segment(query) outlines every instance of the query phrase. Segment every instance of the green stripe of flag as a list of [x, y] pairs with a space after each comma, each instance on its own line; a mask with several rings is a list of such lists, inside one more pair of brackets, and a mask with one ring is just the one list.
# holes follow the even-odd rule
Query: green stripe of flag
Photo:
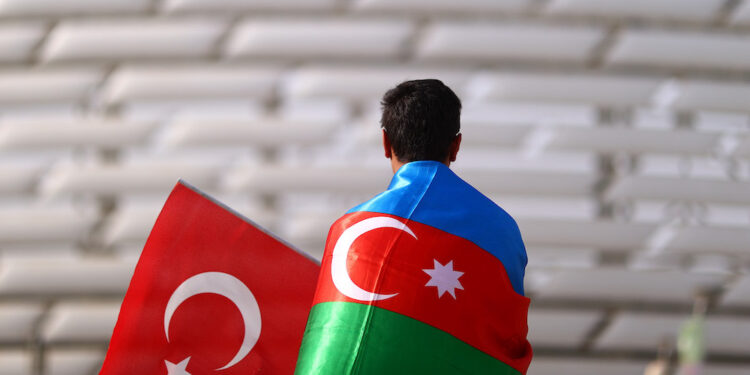
[[311, 311], [301, 348], [295, 374], [434, 374], [505, 374], [520, 375], [518, 371], [441, 330], [406, 316], [376, 307], [351, 302], [326, 302], [315, 305]]

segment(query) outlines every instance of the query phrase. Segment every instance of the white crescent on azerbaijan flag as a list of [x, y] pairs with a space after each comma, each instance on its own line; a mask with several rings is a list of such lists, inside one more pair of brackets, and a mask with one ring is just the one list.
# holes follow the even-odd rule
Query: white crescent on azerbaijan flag
[[410, 162], [399, 169], [387, 190], [369, 201], [351, 210], [334, 224], [329, 233], [316, 292], [296, 366], [296, 374], [526, 374], [533, 350], [527, 340], [527, 316], [529, 301], [523, 294], [523, 277], [527, 259], [525, 249], [516, 223], [507, 213], [440, 163], [428, 161]]

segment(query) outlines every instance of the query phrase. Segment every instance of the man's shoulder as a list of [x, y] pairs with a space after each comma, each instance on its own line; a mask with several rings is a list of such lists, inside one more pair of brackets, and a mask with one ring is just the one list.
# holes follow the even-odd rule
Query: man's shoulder
[[451, 170], [446, 168], [438, 174], [431, 190], [428, 198], [436, 202], [444, 202], [453, 211], [459, 212], [471, 219], [485, 222], [487, 225], [492, 224], [510, 225], [517, 228], [516, 223], [512, 216], [495, 202], [459, 176]]
[[427, 225], [444, 232], [470, 241], [501, 260], [515, 289], [519, 294], [523, 294], [523, 276], [527, 258], [520, 231], [516, 222], [505, 210], [447, 168], [443, 166], [435, 169], [435, 173], [427, 173], [423, 169], [413, 175], [396, 175], [389, 189], [350, 210], [338, 223], [345, 227], [356, 222], [359, 213], [368, 216], [373, 213], [379, 213], [394, 216], [398, 218]]
[[506, 211], [443, 164], [422, 164], [405, 171], [401, 170], [395, 176], [388, 189], [349, 210], [347, 214], [358, 212], [376, 212], [395, 216], [442, 228], [447, 228], [482, 223], [482, 228], [496, 231], [498, 226], [503, 227], [517, 233], [518, 229], [516, 222]]

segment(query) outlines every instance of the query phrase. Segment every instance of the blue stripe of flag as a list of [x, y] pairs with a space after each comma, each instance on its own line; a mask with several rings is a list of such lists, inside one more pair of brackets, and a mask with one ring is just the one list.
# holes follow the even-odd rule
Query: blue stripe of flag
[[349, 213], [360, 211], [376, 212], [397, 216], [431, 226], [449, 233], [469, 240], [496, 257], [503, 263], [514, 290], [519, 294], [524, 295], [523, 282], [524, 272], [527, 261], [526, 251], [517, 224], [513, 218], [493, 202], [460, 178], [442, 163], [431, 161], [420, 161], [409, 163], [401, 167], [394, 176], [388, 189], [370, 200], [350, 210]]

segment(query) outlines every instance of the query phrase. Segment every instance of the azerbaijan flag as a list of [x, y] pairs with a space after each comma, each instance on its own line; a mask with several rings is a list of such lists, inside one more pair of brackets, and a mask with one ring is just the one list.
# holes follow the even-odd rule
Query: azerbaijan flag
[[334, 223], [329, 233], [316, 292], [296, 366], [297, 374], [525, 374], [533, 352], [527, 340], [527, 316], [529, 301], [523, 294], [523, 278], [527, 257], [517, 224], [507, 213], [440, 163], [428, 161], [406, 163], [395, 175], [388, 189], [369, 201], [353, 209]]

